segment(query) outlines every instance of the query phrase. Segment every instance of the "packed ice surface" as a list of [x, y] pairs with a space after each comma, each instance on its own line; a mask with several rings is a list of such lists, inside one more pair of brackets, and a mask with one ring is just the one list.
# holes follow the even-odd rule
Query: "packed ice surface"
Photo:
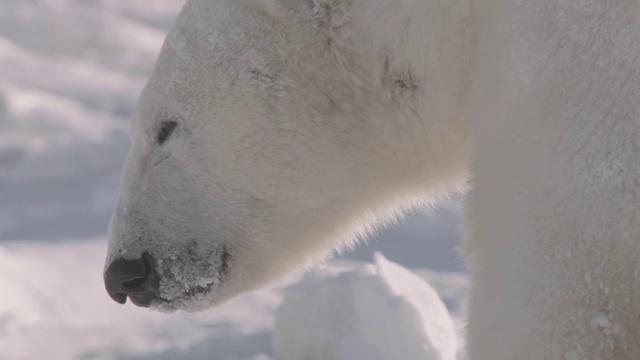
[[[0, 360], [27, 359], [177, 359], [264, 360], [273, 358], [274, 311], [282, 300], [282, 286], [301, 281], [294, 275], [278, 286], [245, 295], [217, 309], [201, 313], [167, 315], [113, 302], [106, 293], [102, 281], [108, 220], [116, 202], [120, 169], [128, 148], [127, 127], [139, 94], [152, 68], [168, 27], [184, 2], [179, 0], [2, 0], [0, 8]], [[453, 315], [457, 329], [461, 328], [460, 321], [468, 278], [465, 274], [420, 270], [424, 267], [460, 271], [453, 248], [460, 211], [456, 202], [430, 216], [414, 216], [401, 227], [382, 233], [370, 248], [362, 247], [351, 258], [369, 262], [374, 248], [381, 250], [387, 257], [409, 268], [434, 286]], [[320, 270], [334, 275], [361, 265], [351, 262], [331, 262]]]
[[446, 360], [455, 359], [457, 341], [453, 323], [448, 311], [437, 293], [429, 284], [407, 269], [386, 259], [377, 252], [374, 265], [366, 264], [334, 277], [312, 273], [303, 281], [288, 288], [285, 292], [284, 300], [276, 312], [274, 347], [277, 358], [281, 360], [387, 360], [392, 359], [415, 360]]

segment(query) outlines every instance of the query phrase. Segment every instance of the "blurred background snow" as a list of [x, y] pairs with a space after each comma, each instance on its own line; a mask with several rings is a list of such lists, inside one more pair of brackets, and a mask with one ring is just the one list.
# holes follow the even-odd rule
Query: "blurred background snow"
[[[293, 275], [278, 286], [245, 295], [219, 308], [200, 314], [164, 315], [112, 302], [103, 290], [101, 273], [106, 246], [106, 231], [111, 211], [115, 206], [120, 168], [129, 145], [126, 131], [139, 94], [152, 68], [167, 30], [183, 3], [178, 0], [0, 0], [0, 359], [241, 359], [264, 360], [273, 358], [274, 311], [282, 300], [283, 286], [300, 281], [301, 275]], [[468, 279], [455, 248], [459, 243], [460, 199], [453, 199], [437, 209], [413, 214], [396, 226], [379, 233], [369, 243], [326, 264], [324, 271], [340, 272], [352, 269], [362, 262], [371, 262], [376, 250], [390, 260], [410, 269], [435, 287], [452, 314], [458, 330]]]

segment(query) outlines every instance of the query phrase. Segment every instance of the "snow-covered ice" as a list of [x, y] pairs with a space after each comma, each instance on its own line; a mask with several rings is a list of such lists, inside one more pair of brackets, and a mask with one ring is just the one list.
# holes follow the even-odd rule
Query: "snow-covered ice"
[[401, 266], [385, 259], [383, 255], [376, 253], [375, 264], [364, 265], [334, 277], [327, 277], [318, 272], [306, 276], [305, 280], [288, 288], [285, 292], [284, 301], [276, 313], [274, 347], [277, 358], [283, 360], [309, 359], [314, 360], [339, 359], [344, 360], [380, 360], [393, 359], [416, 360], [455, 360], [456, 348], [456, 333], [449, 313], [436, 291], [425, 281]]
[[[274, 313], [283, 300], [283, 288], [291, 284], [314, 291], [316, 281], [362, 277], [348, 293], [362, 297], [368, 285], [387, 286], [376, 294], [391, 296], [411, 274], [379, 259], [376, 265], [362, 265], [362, 261], [370, 262], [376, 250], [430, 282], [446, 305], [459, 335], [462, 326], [460, 322], [468, 280], [453, 249], [458, 236], [459, 206], [455, 200], [429, 216], [421, 214], [411, 217], [399, 227], [379, 234], [377, 241], [320, 268], [321, 275], [292, 276], [279, 285], [239, 297], [219, 308], [199, 314], [164, 314], [146, 311], [128, 304], [123, 307], [110, 300], [103, 287], [102, 276], [108, 219], [115, 205], [120, 168], [128, 147], [127, 125], [138, 96], [152, 68], [169, 25], [184, 2], [173, 0], [2, 0], [0, 16], [0, 359], [238, 359], [264, 360], [274, 358], [272, 339], [275, 329]], [[403, 304], [399, 309], [388, 308], [387, 316], [404, 307], [419, 315], [415, 323], [402, 322], [402, 318], [388, 318], [390, 330], [420, 323], [415, 336], [431, 324], [442, 323], [443, 308], [429, 309], [433, 302]], [[344, 304], [363, 321], [378, 321], [367, 315], [367, 299], [353, 300]], [[343, 351], [359, 351], [356, 346]]]

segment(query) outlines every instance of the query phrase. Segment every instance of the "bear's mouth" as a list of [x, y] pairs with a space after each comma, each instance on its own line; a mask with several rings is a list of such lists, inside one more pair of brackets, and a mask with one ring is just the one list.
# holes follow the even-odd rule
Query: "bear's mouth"
[[[199, 285], [190, 288], [184, 291], [180, 294], [170, 299], [160, 297], [156, 297], [150, 301], [150, 308], [163, 312], [167, 312], [169, 313], [178, 311], [197, 312], [209, 308], [213, 301], [213, 296], [220, 287], [220, 282], [213, 283], [213, 282], [203, 286]], [[134, 298], [132, 301], [135, 304]]]

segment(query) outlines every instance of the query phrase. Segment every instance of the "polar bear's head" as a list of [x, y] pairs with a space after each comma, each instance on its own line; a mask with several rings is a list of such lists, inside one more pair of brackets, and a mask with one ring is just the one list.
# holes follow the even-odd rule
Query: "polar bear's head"
[[[454, 183], [460, 185], [466, 166], [466, 118], [457, 103], [464, 100], [463, 80], [467, 74], [428, 74], [429, 63], [445, 62], [453, 64], [463, 60], [442, 58], [425, 50], [434, 43], [425, 36], [425, 19], [414, 17], [429, 2], [399, 1], [402, 16], [387, 19], [387, 26], [403, 33], [392, 36], [378, 29], [377, 19], [386, 16], [386, 1], [328, 0], [189, 0], [168, 36], [151, 79], [142, 94], [131, 127], [132, 146], [123, 170], [119, 203], [112, 220], [105, 277], [108, 290], [115, 301], [124, 302], [128, 296], [135, 304], [169, 310], [197, 310], [212, 306], [242, 292], [256, 288], [326, 256], [334, 247], [347, 246], [376, 219], [393, 217], [401, 207], [415, 204], [426, 195], [433, 197]], [[427, 117], [434, 119], [430, 129], [424, 129]], [[436, 23], [445, 21], [441, 14], [431, 20]]]

